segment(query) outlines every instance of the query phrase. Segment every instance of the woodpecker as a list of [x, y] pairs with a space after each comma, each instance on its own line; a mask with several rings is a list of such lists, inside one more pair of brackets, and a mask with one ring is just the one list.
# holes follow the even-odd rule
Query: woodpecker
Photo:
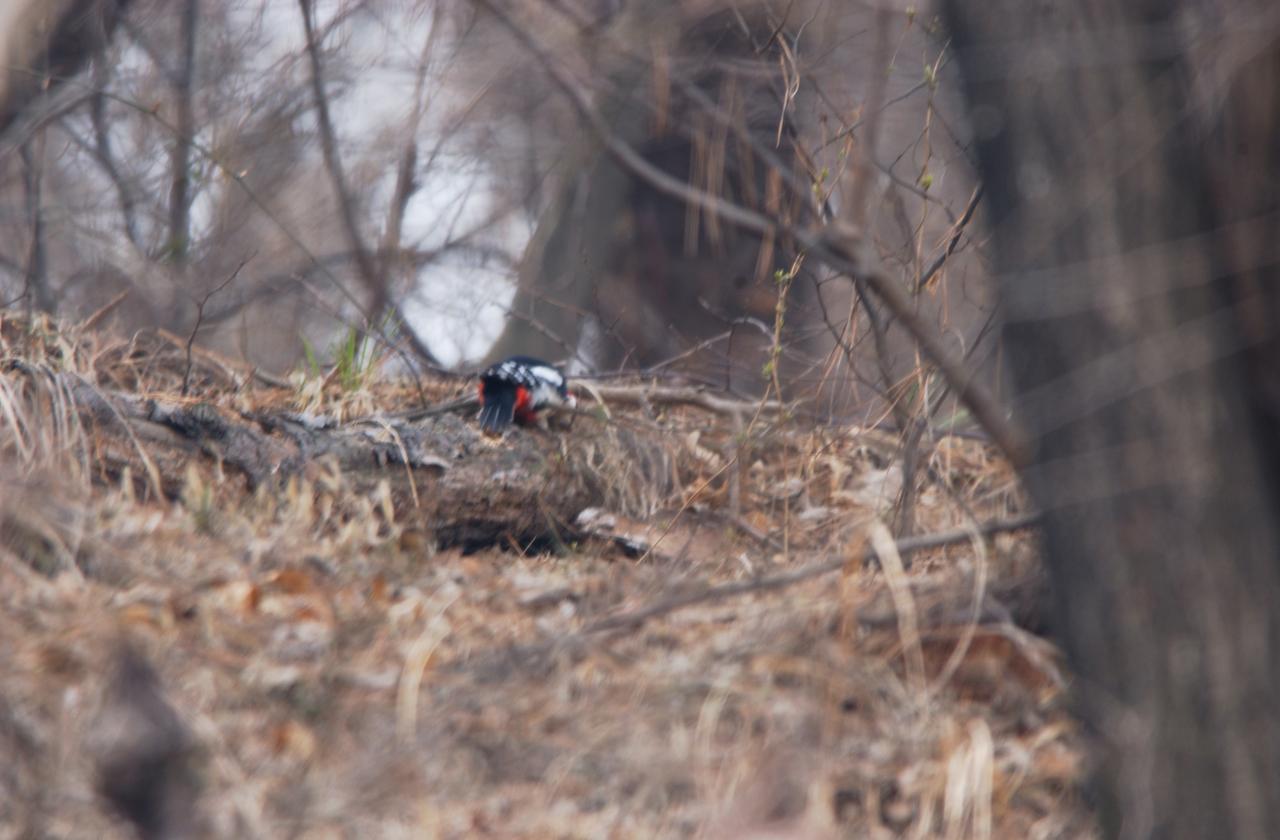
[[536, 422], [539, 411], [549, 406], [574, 405], [575, 401], [568, 391], [566, 378], [558, 368], [541, 360], [524, 356], [515, 356], [490, 367], [480, 375], [479, 395], [482, 406], [479, 416], [481, 428], [487, 434], [498, 435], [513, 421], [521, 425], [529, 425]]

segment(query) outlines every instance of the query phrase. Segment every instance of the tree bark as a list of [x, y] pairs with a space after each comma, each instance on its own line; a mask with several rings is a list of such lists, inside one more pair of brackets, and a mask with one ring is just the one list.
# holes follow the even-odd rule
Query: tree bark
[[996, 268], [1018, 416], [1034, 446], [1025, 481], [1042, 507], [1059, 628], [1078, 675], [1081, 713], [1098, 741], [1097, 777], [1107, 836], [1179, 838], [1270, 838], [1280, 823], [1280, 629], [1274, 605], [1280, 602], [1276, 427], [1275, 364], [1259, 364], [1275, 344], [1280, 281], [1276, 267], [1278, 57], [1273, 14], [1239, 3], [1227, 20], [1195, 22], [1216, 27], [1236, 65], [1226, 101], [1215, 115], [1197, 107], [1193, 89], [1211, 77], [1194, 66], [1187, 34], [1196, 7], [1160, 2], [1114, 4], [1082, 0], [1045, 4], [945, 0], [944, 10], [962, 70], [991, 216]]

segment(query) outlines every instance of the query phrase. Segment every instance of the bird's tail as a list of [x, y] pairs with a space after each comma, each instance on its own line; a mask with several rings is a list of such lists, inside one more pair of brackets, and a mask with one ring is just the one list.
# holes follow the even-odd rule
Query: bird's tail
[[489, 386], [485, 388], [482, 394], [483, 403], [479, 416], [479, 420], [482, 430], [487, 434], [495, 435], [501, 433], [513, 420], [515, 408], [516, 393], [514, 388]]

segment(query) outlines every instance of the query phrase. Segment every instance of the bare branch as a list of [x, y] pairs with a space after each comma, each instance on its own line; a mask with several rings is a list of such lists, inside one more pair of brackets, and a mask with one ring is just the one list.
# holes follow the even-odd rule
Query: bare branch
[[125, 180], [116, 163], [105, 112], [107, 99], [101, 92], [107, 83], [108, 63], [99, 61], [94, 63], [94, 85], [97, 90], [89, 97], [89, 114], [94, 133], [93, 154], [104, 172], [115, 187], [120, 208], [121, 222], [125, 235], [138, 251], [144, 250], [138, 233], [133, 189]]
[[348, 189], [329, 108], [329, 102], [324, 82], [322, 60], [314, 26], [312, 0], [298, 0], [306, 37], [306, 48], [311, 71], [311, 84], [316, 110], [321, 145], [326, 167], [331, 179], [344, 229], [362, 281], [371, 299], [361, 308], [369, 325], [375, 325], [386, 308], [389, 295], [385, 277], [380, 274], [360, 232], [354, 202]]
[[983, 193], [983, 187], [980, 183], [975, 189], [960, 218], [953, 227], [953, 232], [946, 248], [920, 277], [915, 287], [917, 293], [923, 291], [946, 263], [958, 246], [965, 229], [972, 219]]
[[253, 255], [251, 255], [241, 261], [232, 273], [221, 283], [209, 291], [196, 302], [197, 309], [195, 322], [187, 338], [185, 345], [185, 365], [181, 393], [184, 397], [189, 394], [191, 373], [193, 364], [192, 355], [193, 344], [202, 324], [204, 309], [209, 300], [232, 283]]

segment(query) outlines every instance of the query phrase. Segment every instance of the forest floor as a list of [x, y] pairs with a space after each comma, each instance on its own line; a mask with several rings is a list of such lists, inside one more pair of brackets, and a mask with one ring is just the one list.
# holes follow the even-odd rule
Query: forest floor
[[[1053, 643], [1041, 637], [1043, 601], [1036, 534], [1028, 527], [899, 553], [890, 534], [901, 514], [902, 459], [894, 436], [777, 415], [725, 413], [714, 405], [658, 405], [644, 398], [597, 407], [606, 421], [670, 443], [671, 478], [640, 505], [603, 492], [586, 515], [533, 541], [527, 535], [442, 545], [424, 499], [383, 481], [357, 481], [323, 458], [280, 480], [249, 481], [208, 446], [197, 447], [170, 481], [156, 449], [166, 441], [126, 429], [112, 441], [67, 387], [38, 388], [40, 382], [73, 380], [110, 394], [209, 406], [244, 416], [276, 411], [343, 421], [470, 393], [469, 383], [370, 383], [332, 374], [271, 383], [163, 337], [127, 339], [0, 315], [0, 837], [135, 837], [113, 802], [158, 825], [155, 837], [870, 838], [1091, 838], [1097, 833], [1083, 792], [1084, 741], [1066, 707], [1070, 678]], [[1008, 465], [979, 440], [946, 435], [922, 444], [912, 502], [914, 535], [945, 533], [1023, 514], [1027, 504]], [[526, 447], [549, 458], [575, 444], [576, 429], [514, 430], [500, 443], [467, 442], [476, 451]], [[455, 434], [478, 437], [467, 413]]]

